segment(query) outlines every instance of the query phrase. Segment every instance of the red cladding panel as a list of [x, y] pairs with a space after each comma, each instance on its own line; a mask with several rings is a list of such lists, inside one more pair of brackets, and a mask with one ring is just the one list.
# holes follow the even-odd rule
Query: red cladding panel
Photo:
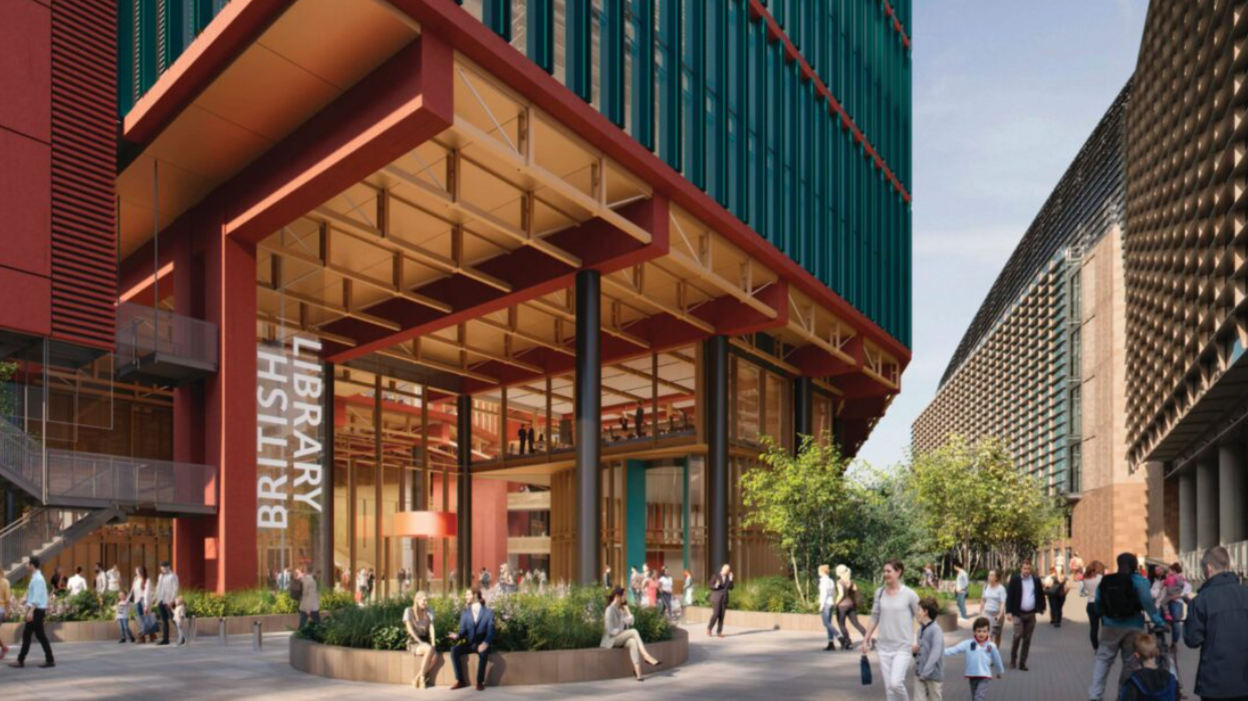
[[0, 9], [0, 97], [0, 126], [46, 143], [49, 139], [50, 109], [50, 11], [48, 7], [33, 0], [7, 0]]
[[45, 336], [50, 332], [50, 313], [49, 306], [50, 292], [48, 279], [18, 271], [0, 267], [0, 288], [3, 292], [0, 307], [0, 327], [14, 330], [32, 335]]
[[[50, 150], [48, 145], [0, 128], [0, 220], [4, 226], [0, 248], [0, 267], [5, 267], [40, 276], [46, 285], [49, 269], [50, 196], [49, 188], [50, 172]], [[46, 299], [41, 308], [47, 309]]]
[[57, 0], [52, 11], [51, 34], [52, 71], [51, 84], [51, 218], [52, 336], [59, 339], [102, 348], [114, 347], [116, 284], [116, 222], [114, 184], [116, 168], [115, 5], [105, 0]]

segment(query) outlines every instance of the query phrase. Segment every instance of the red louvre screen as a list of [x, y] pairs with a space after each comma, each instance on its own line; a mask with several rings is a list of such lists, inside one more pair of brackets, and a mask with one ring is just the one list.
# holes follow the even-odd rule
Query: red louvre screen
[[58, 0], [52, 5], [51, 166], [51, 220], [52, 336], [58, 339], [109, 349], [114, 346], [116, 286], [116, 227], [114, 190], [116, 163], [116, 96], [115, 92], [116, 20], [114, 3], [103, 0]]

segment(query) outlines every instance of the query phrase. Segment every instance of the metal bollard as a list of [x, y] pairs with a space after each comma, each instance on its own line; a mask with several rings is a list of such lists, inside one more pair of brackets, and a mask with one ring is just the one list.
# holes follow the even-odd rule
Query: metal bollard
[[260, 621], [258, 620], [253, 621], [253, 651], [262, 651], [263, 647], [262, 625]]
[[228, 645], [227, 625], [224, 618], [219, 618], [219, 641], [221, 645]]
[[194, 642], [197, 637], [197, 618], [193, 615], [188, 617], [189, 628], [187, 639], [188, 644]]

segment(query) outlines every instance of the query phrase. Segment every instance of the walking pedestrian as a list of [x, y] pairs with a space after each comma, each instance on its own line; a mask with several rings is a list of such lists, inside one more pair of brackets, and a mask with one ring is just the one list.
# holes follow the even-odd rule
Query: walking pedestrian
[[1157, 638], [1148, 634], [1140, 634], [1136, 640], [1134, 656], [1136, 660], [1137, 670], [1129, 677], [1120, 694], [1120, 701], [1176, 701], [1179, 697], [1179, 685], [1176, 678], [1168, 670], [1158, 668], [1159, 647]]
[[1248, 667], [1245, 663], [1245, 652], [1248, 648], [1248, 590], [1230, 570], [1230, 557], [1226, 548], [1219, 546], [1205, 551], [1201, 559], [1201, 567], [1206, 579], [1189, 607], [1184, 640], [1188, 648], [1199, 648], [1200, 656], [1194, 692], [1205, 700], [1222, 699], [1243, 701], [1248, 698]]
[[648, 608], [657, 608], [659, 599], [659, 595], [660, 585], [658, 579], [658, 570], [650, 570], [646, 579], [643, 585], [644, 589], [644, 605]]
[[107, 590], [111, 592], [121, 592], [121, 576], [118, 568], [116, 564], [113, 564], [109, 569], [106, 574]]
[[70, 596], [75, 596], [88, 590], [88, 584], [86, 579], [82, 575], [82, 566], [75, 567], [75, 573], [69, 577], [66, 586]]
[[1050, 573], [1045, 582], [1045, 594], [1048, 604], [1051, 625], [1060, 629], [1063, 619], [1063, 609], [1068, 591], [1069, 580], [1061, 569], [1055, 566], [1050, 566]]
[[320, 622], [320, 602], [317, 582], [311, 573], [304, 571], [301, 567], [295, 570], [296, 577], [300, 584], [299, 613], [299, 629], [303, 628], [309, 620], [315, 624]]
[[659, 587], [659, 598], [660, 606], [664, 614], [668, 616], [673, 616], [673, 580], [669, 573], [668, 568], [665, 566], [661, 568], [661, 574], [658, 581]]
[[455, 642], [451, 652], [453, 669], [457, 681], [450, 689], [455, 690], [467, 687], [467, 670], [460, 667], [461, 659], [471, 654], [478, 655], [478, 666], [476, 680], [476, 688], [480, 691], [484, 690], [488, 659], [496, 634], [494, 614], [485, 604], [480, 588], [465, 591], [465, 605], [461, 614], [459, 630], [448, 637]]
[[841, 635], [842, 650], [851, 650], [853, 644], [852, 637], [849, 631], [848, 625], [852, 625], [864, 638], [866, 633], [858, 618], [858, 613], [862, 600], [861, 593], [853, 579], [851, 569], [844, 565], [838, 565], [836, 569], [837, 576], [835, 601], [837, 622]]
[[107, 576], [100, 562], [96, 562], [94, 571], [95, 575], [94, 580], [95, 591], [99, 594], [104, 593], [108, 589]]
[[1181, 563], [1175, 562], [1170, 565], [1168, 573], [1163, 581], [1164, 591], [1161, 608], [1161, 613], [1170, 625], [1172, 642], [1176, 645], [1182, 638], [1182, 630], [1184, 594], [1190, 586], [1183, 574], [1183, 568]]
[[118, 625], [120, 637], [118, 643], [121, 644], [128, 642], [134, 643], [136, 640], [129, 626], [129, 617], [130, 605], [127, 598], [123, 597], [118, 600], [115, 609], [115, 619]]
[[2, 630], [4, 620], [9, 609], [12, 595], [10, 585], [6, 576], [0, 576], [0, 660], [3, 660], [10, 648], [4, 644]]
[[179, 596], [174, 600], [173, 611], [173, 618], [178, 634], [177, 646], [183, 646], [189, 641], [188, 630], [189, 618], [186, 604], [183, 597]]
[[901, 581], [904, 567], [899, 560], [890, 560], [883, 565], [883, 577], [885, 585], [876, 591], [871, 614], [871, 621], [864, 638], [861, 649], [863, 655], [867, 654], [876, 632], [880, 633], [876, 648], [887, 701], [910, 701], [905, 683], [913, 657], [916, 640], [915, 626], [919, 613], [919, 597]]
[[712, 635], [712, 628], [717, 626], [716, 634], [720, 638], [724, 637], [722, 632], [725, 616], [729, 603], [730, 592], [734, 585], [734, 579], [729, 563], [724, 563], [719, 571], [711, 577], [708, 586], [710, 593], [710, 601], [713, 611], [707, 625], [707, 636]]
[[162, 638], [158, 645], [169, 645], [170, 625], [173, 614], [173, 609], [179, 594], [179, 581], [177, 576], [172, 570], [169, 561], [160, 562], [161, 575], [159, 575], [156, 590], [156, 604], [161, 624]]
[[483, 567], [479, 576], [479, 582], [482, 589], [489, 591], [491, 580], [491, 576], [487, 567]]
[[1089, 629], [1092, 646], [1095, 652], [1099, 647], [1099, 634], [1101, 622], [1101, 616], [1095, 602], [1096, 591], [1105, 573], [1105, 565], [1098, 560], [1092, 560], [1086, 567], [1084, 571], [1084, 577], [1081, 583], [1081, 596], [1088, 598], [1086, 609], [1089, 622]]
[[610, 565], [607, 565], [604, 569], [602, 579], [603, 587], [608, 590], [612, 589], [612, 585], [611, 574], [612, 571]]
[[988, 574], [988, 580], [982, 592], [980, 604], [980, 615], [990, 620], [990, 636], [1000, 649], [1002, 632], [1006, 612], [1007, 596], [1006, 587], [1000, 584], [998, 572], [991, 569]]
[[964, 620], [969, 618], [966, 607], [966, 601], [969, 588], [969, 575], [963, 567], [961, 563], [955, 563], [954, 568], [956, 573], [955, 588], [955, 596], [960, 618]]
[[818, 566], [819, 582], [819, 609], [827, 634], [827, 641], [824, 651], [835, 651], [836, 629], [834, 625], [836, 608], [836, 584], [830, 576], [830, 567], [825, 564]]
[[962, 642], [944, 651], [944, 656], [965, 655], [965, 676], [970, 686], [972, 701], [986, 701], [988, 689], [994, 674], [998, 680], [1004, 676], [1004, 668], [999, 649], [990, 639], [991, 623], [987, 618], [981, 616], [973, 623], [973, 637]]
[[600, 647], [609, 649], [614, 648], [627, 648], [637, 681], [644, 681], [641, 666], [641, 660], [652, 666], [659, 666], [661, 661], [649, 654], [645, 647], [640, 634], [633, 626], [634, 618], [629, 610], [623, 589], [616, 587], [608, 596], [604, 614], [604, 634], [600, 642]]
[[1117, 656], [1121, 655], [1122, 661], [1119, 683], [1120, 688], [1136, 669], [1138, 662], [1134, 654], [1137, 636], [1145, 632], [1146, 618], [1159, 628], [1165, 624], [1156, 610], [1147, 579], [1138, 574], [1138, 561], [1135, 555], [1125, 551], [1117, 557], [1117, 572], [1103, 577], [1095, 593], [1095, 603], [1102, 617], [1102, 624], [1091, 686], [1088, 693], [1090, 701], [1102, 701], [1109, 676]]
[[1045, 602], [1041, 580], [1032, 573], [1032, 564], [1030, 560], [1024, 560], [1020, 567], [1020, 572], [1011, 578], [1007, 591], [1007, 613], [1011, 618], [1013, 628], [1010, 669], [1018, 668], [1024, 671], [1029, 671], [1027, 663], [1037, 615], [1045, 613]]
[[632, 567], [629, 580], [629, 588], [632, 600], [636, 605], [640, 606], [641, 592], [643, 581], [642, 576], [639, 572], [636, 567]]
[[143, 644], [155, 640], [154, 629], [152, 622], [151, 607], [154, 597], [153, 586], [148, 577], [146, 567], [140, 564], [135, 570], [130, 595], [130, 600], [134, 607], [135, 616], [139, 627], [138, 644]]
[[27, 574], [30, 578], [25, 601], [25, 625], [22, 638], [22, 645], [16, 661], [9, 666], [22, 669], [33, 639], [38, 639], [45, 657], [45, 662], [39, 667], [44, 668], [56, 667], [52, 650], [44, 629], [44, 623], [49, 602], [47, 584], [39, 568], [40, 562], [39, 557], [31, 556], [26, 565]]
[[944, 647], [943, 635], [939, 627], [933, 624], [939, 614], [939, 605], [934, 597], [926, 597], [919, 601], [919, 616], [920, 628], [916, 662], [916, 676], [914, 697], [915, 701], [941, 701], [943, 692], [943, 669]]

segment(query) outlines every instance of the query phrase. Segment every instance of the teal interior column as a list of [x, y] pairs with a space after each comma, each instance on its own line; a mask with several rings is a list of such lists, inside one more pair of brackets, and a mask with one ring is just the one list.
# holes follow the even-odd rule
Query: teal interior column
[[621, 573], [621, 581], [627, 582], [632, 566], [641, 569], [646, 557], [646, 461], [630, 460], [626, 462], [625, 559], [625, 571]]

